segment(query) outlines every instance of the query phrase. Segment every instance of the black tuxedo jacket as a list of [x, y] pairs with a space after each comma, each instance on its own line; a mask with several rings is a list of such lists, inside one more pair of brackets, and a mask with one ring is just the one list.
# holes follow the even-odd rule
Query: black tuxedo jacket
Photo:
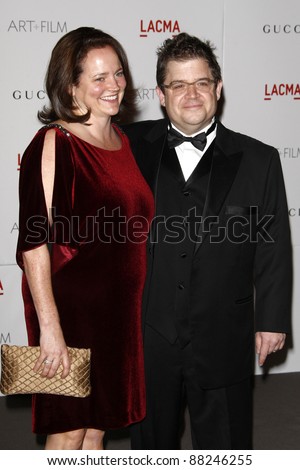
[[[215, 141], [212, 164], [202, 222], [195, 247], [190, 286], [186, 293], [189, 297], [189, 316], [192, 346], [204, 387], [212, 388], [229, 385], [253, 374], [254, 356], [254, 331], [290, 332], [291, 326], [292, 255], [286, 195], [279, 156], [276, 149], [252, 138], [229, 130], [219, 122]], [[163, 119], [156, 121], [146, 121], [124, 126], [125, 132], [129, 137], [134, 155], [141, 171], [156, 197], [157, 181], [163, 149], [166, 142], [168, 120]], [[144, 317], [147, 322], [147, 298], [151, 283], [152, 254], [149, 254], [148, 267], [149, 274], [145, 285], [144, 304]]]

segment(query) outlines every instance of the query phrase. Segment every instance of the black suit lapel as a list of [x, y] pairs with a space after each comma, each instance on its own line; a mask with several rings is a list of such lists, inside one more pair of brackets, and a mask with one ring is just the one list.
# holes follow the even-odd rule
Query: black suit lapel
[[242, 154], [242, 152], [230, 155], [225, 155], [220, 148], [216, 148], [213, 157], [210, 180], [208, 190], [207, 208], [205, 216], [214, 215], [219, 214], [225, 199], [232, 185], [239, 167]]
[[200, 180], [198, 179], [206, 176], [206, 175], [210, 173], [211, 169], [212, 157], [214, 145], [214, 141], [204, 154], [198, 163], [189, 177], [186, 182], [186, 187], [189, 187], [194, 185], [198, 181]]
[[146, 132], [142, 139], [140, 139], [138, 144], [136, 144], [134, 139], [131, 140], [132, 149], [139, 167], [143, 175], [150, 187], [156, 199], [158, 174], [165, 145], [167, 133], [167, 119], [157, 121], [157, 123], [150, 131]]
[[168, 171], [172, 176], [174, 178], [183, 186], [185, 185], [185, 181], [184, 176], [182, 172], [181, 166], [178, 159], [175, 149], [169, 149], [167, 143], [165, 142], [162, 159], [161, 162], [161, 166], [168, 169]]
[[199, 249], [208, 233], [209, 233], [209, 217], [213, 216], [214, 217], [219, 215], [225, 200], [230, 190], [238, 171], [242, 155], [242, 151], [238, 149], [235, 149], [229, 153], [223, 151], [221, 146], [222, 142], [222, 139], [216, 139], [211, 170], [205, 204], [203, 212], [203, 217], [204, 225], [202, 222], [198, 233], [200, 241], [195, 248], [195, 253]]
[[199, 180], [204, 177], [210, 172], [213, 149], [214, 144], [207, 150], [194, 169], [186, 181], [175, 149], [169, 149], [166, 141], [163, 153], [163, 157], [161, 163], [164, 167], [168, 168], [168, 170], [177, 181], [186, 189], [198, 183], [200, 185]]
[[144, 140], [141, 145], [142, 145], [141, 151], [137, 153], [136, 160], [139, 167], [142, 173], [148, 184], [152, 190], [153, 194], [156, 196], [157, 179], [159, 170], [164, 147], [165, 137], [166, 136], [162, 136], [154, 142], [150, 144]]

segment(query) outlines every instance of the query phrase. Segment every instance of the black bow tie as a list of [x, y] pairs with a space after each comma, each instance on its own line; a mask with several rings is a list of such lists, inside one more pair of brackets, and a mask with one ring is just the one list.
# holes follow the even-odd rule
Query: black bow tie
[[214, 122], [207, 132], [202, 132], [193, 137], [185, 136], [180, 133], [173, 128], [171, 126], [168, 132], [168, 136], [167, 136], [169, 148], [173, 148], [183, 143], [184, 142], [189, 142], [193, 144], [196, 148], [202, 151], [205, 148], [207, 140], [207, 135], [209, 134], [215, 129], [216, 125], [216, 121], [214, 121]]

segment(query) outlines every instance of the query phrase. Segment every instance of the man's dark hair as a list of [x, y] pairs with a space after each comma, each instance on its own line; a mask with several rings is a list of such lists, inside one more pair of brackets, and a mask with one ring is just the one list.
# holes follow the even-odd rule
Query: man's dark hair
[[185, 33], [181, 33], [173, 38], [168, 39], [158, 48], [157, 53], [158, 58], [157, 63], [156, 75], [157, 85], [161, 88], [165, 80], [168, 62], [172, 60], [177, 61], [187, 61], [185, 60], [200, 58], [206, 61], [211, 71], [212, 76], [216, 83], [222, 80], [221, 69], [214, 52], [215, 48], [210, 41], [203, 41], [196, 37]]

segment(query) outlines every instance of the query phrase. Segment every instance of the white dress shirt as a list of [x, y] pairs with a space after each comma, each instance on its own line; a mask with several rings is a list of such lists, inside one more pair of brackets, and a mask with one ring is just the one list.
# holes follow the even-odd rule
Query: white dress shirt
[[[203, 155], [210, 145], [215, 138], [217, 125], [214, 130], [207, 136], [207, 142], [205, 148], [201, 151], [195, 147], [191, 142], [184, 142], [175, 148], [177, 155], [185, 180], [186, 182], [192, 173], [199, 162]], [[213, 118], [210, 124], [201, 130], [201, 132], [206, 132], [211, 126], [216, 118]], [[188, 136], [183, 133], [172, 124], [172, 127], [183, 135]], [[191, 138], [200, 133], [198, 132], [190, 136]]]

